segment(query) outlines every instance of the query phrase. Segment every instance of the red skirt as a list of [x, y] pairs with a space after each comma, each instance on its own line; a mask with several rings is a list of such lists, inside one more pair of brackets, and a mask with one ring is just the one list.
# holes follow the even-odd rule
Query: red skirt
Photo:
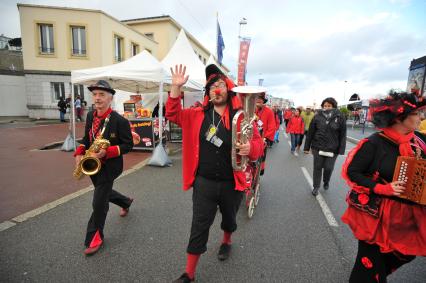
[[379, 217], [375, 218], [368, 214], [351, 206], [346, 210], [342, 217], [342, 221], [349, 225], [355, 237], [370, 244], [375, 244], [379, 246], [382, 253], [387, 253], [396, 251], [405, 255], [426, 256], [426, 206], [405, 204], [399, 201], [387, 198], [383, 198], [379, 211]]

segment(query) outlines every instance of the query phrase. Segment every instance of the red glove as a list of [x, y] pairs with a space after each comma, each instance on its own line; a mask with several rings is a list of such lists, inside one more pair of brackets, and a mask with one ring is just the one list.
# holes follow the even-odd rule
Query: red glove
[[376, 185], [373, 190], [374, 192], [374, 193], [387, 196], [394, 196], [394, 191], [390, 183], [386, 184], [376, 184]]

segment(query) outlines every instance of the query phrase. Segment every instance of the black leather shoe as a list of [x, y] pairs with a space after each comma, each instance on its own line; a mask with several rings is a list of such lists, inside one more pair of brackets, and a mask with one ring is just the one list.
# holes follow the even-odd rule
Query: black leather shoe
[[315, 196], [319, 195], [318, 194], [319, 188], [314, 188], [312, 191], [312, 195]]
[[329, 183], [324, 183], [323, 188], [325, 189], [323, 190], [328, 190], [329, 188]]
[[231, 245], [229, 244], [222, 243], [219, 250], [218, 255], [218, 259], [222, 261], [223, 261], [229, 258], [230, 253], [231, 249]]
[[195, 281], [189, 277], [187, 273], [183, 273], [179, 278], [173, 281], [173, 283], [187, 283]]

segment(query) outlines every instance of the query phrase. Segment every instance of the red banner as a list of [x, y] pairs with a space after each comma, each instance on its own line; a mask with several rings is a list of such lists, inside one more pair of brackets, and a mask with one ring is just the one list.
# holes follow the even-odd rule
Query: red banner
[[247, 62], [248, 54], [250, 43], [250, 38], [243, 38], [240, 42], [240, 48], [238, 66], [238, 85], [240, 86], [245, 85], [245, 79]]

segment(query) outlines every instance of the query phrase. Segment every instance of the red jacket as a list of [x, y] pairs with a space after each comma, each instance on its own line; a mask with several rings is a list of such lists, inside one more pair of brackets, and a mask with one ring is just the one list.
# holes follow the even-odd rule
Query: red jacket
[[290, 119], [292, 115], [292, 111], [290, 109], [286, 109], [288, 110], [285, 110], [284, 114], [284, 118], [285, 120], [289, 120]]
[[276, 112], [274, 112], [275, 121], [276, 127], [276, 131], [278, 131], [280, 126], [278, 113]]
[[291, 117], [286, 128], [286, 132], [288, 133], [299, 134], [304, 134], [304, 122], [301, 116], [294, 116], [292, 117]]
[[263, 136], [264, 137], [271, 141], [275, 141], [274, 140], [276, 129], [276, 124], [274, 116], [274, 113], [269, 107], [265, 106], [263, 108], [259, 110], [257, 107], [255, 112], [259, 120], [262, 122]]
[[[166, 104], [166, 118], [178, 125], [182, 128], [182, 133], [183, 177], [183, 189], [187, 190], [191, 188], [193, 184], [198, 167], [199, 161], [199, 148], [200, 132], [203, 120], [204, 120], [204, 111], [202, 107], [183, 109], [182, 110], [180, 98], [173, 98], [169, 97]], [[251, 147], [249, 157], [252, 161], [258, 159], [263, 153], [263, 142], [255, 125], [254, 126], [253, 137], [250, 143]], [[235, 189], [239, 191], [243, 191], [247, 188], [246, 181], [246, 176], [244, 171], [234, 171]]]

